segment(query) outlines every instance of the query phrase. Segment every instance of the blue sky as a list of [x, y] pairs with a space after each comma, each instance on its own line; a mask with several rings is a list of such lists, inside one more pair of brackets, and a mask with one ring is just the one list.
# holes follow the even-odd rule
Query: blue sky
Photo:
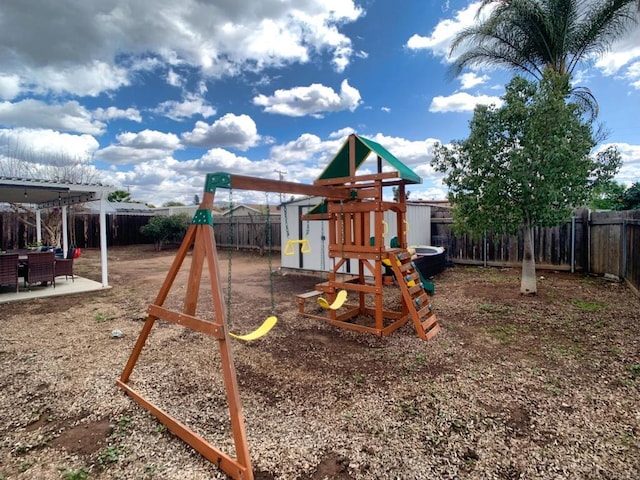
[[[43, 162], [82, 161], [87, 178], [128, 190], [134, 199], [159, 205], [170, 200], [191, 203], [195, 194], [201, 194], [206, 173], [221, 171], [276, 179], [281, 171], [287, 180], [312, 183], [352, 131], [378, 141], [424, 178], [422, 185], [410, 188], [412, 199], [442, 199], [447, 194], [440, 177], [429, 165], [433, 144], [465, 138], [475, 104], [498, 102], [511, 75], [501, 70], [469, 71], [454, 79], [447, 74], [449, 42], [460, 29], [474, 22], [478, 2], [421, 0], [270, 0], [250, 1], [226, 0], [82, 0], [4, 0], [0, 8], [0, 175], [17, 174], [20, 164], [36, 167]], [[590, 88], [599, 101], [601, 121], [609, 133], [603, 145], [616, 144], [625, 163], [617, 179], [627, 185], [640, 180], [640, 27], [634, 27], [610, 52], [583, 65], [574, 83]], [[236, 192], [236, 198], [249, 202], [265, 201], [263, 193]]]

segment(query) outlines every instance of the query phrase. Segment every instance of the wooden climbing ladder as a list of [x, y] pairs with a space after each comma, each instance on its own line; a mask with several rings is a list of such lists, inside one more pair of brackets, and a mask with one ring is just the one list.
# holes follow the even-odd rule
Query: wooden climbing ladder
[[419, 272], [413, 263], [411, 253], [405, 250], [399, 253], [389, 253], [389, 258], [391, 262], [391, 267], [394, 273], [405, 303], [408, 309], [418, 335], [421, 339], [426, 340], [430, 339], [440, 331], [440, 327], [438, 323], [430, 301], [430, 297], [425, 289]]

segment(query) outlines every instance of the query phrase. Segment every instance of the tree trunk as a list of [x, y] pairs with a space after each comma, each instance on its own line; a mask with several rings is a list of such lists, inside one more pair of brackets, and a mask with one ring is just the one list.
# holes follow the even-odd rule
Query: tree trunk
[[533, 229], [528, 222], [523, 226], [524, 240], [524, 248], [522, 265], [521, 286], [521, 293], [524, 294], [533, 295], [537, 293], [537, 289], [535, 263], [534, 248]]

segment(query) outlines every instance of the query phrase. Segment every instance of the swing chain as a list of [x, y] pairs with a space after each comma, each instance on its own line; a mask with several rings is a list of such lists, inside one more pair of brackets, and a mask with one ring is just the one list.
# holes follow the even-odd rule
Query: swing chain
[[[267, 208], [266, 229], [266, 239], [268, 251], [267, 250], [268, 258], [268, 269], [270, 288], [271, 316], [275, 316], [275, 306], [274, 283], [272, 267], [272, 252], [271, 229], [271, 220], [269, 200], [267, 191], [265, 192], [266, 204]], [[286, 209], [285, 211], [285, 221], [286, 219]]]
[[284, 220], [286, 235], [288, 241], [289, 238], [289, 234], [290, 236], [289, 230], [287, 212], [287, 207], [286, 205], [282, 205], [282, 209], [284, 216]]
[[232, 253], [233, 235], [232, 231], [233, 223], [233, 212], [232, 193], [232, 189], [229, 187], [229, 202], [228, 231], [228, 236], [227, 240], [228, 244], [228, 264], [227, 287], [226, 295], [227, 313], [227, 324], [230, 329], [231, 326], [231, 300], [232, 278]]

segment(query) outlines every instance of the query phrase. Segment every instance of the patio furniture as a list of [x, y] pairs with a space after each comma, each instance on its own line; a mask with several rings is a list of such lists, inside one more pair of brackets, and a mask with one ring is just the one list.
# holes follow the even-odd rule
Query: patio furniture
[[70, 275], [73, 282], [74, 281], [73, 270], [73, 265], [76, 248], [69, 248], [66, 259], [56, 258], [55, 263], [55, 275], [56, 277], [64, 275], [66, 280]]
[[51, 251], [47, 252], [27, 253], [27, 266], [25, 280], [25, 284], [32, 284], [40, 282], [46, 283], [47, 282], [51, 282], [55, 289], [55, 257], [54, 252]]
[[15, 286], [16, 292], [18, 292], [18, 274], [19, 254], [2, 254], [0, 257], [0, 285]]

